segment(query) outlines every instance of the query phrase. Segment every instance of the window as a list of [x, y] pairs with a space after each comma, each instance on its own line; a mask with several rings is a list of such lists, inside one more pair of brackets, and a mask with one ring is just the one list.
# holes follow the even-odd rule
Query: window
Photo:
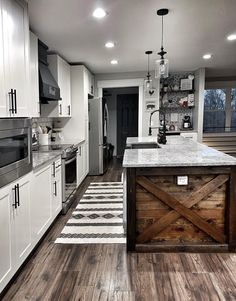
[[231, 127], [232, 131], [236, 131], [236, 88], [232, 88], [234, 89], [231, 89]]
[[209, 90], [205, 90], [204, 95], [204, 112], [203, 131], [206, 132], [224, 132], [225, 130], [226, 112], [225, 114], [226, 104], [226, 89], [211, 89]]
[[236, 88], [227, 88], [225, 89], [211, 89], [205, 90], [204, 95], [204, 115], [203, 128], [203, 132], [208, 133], [232, 132], [236, 132]]

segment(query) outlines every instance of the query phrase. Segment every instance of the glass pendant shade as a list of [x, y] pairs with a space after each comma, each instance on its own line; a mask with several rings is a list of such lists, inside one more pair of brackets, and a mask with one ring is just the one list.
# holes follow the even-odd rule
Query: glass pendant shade
[[144, 82], [144, 86], [146, 91], [148, 91], [152, 89], [152, 80], [150, 79], [145, 79]]
[[162, 58], [164, 59], [162, 59], [156, 60], [155, 63], [155, 78], [167, 78], [169, 75], [169, 61], [170, 60]]

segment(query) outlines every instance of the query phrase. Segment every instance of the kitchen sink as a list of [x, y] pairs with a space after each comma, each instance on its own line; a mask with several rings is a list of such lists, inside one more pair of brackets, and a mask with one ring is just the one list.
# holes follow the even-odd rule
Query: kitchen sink
[[153, 143], [139, 143], [133, 144], [131, 145], [131, 149], [151, 149], [160, 148], [160, 147], [157, 142], [156, 144], [155, 142]]

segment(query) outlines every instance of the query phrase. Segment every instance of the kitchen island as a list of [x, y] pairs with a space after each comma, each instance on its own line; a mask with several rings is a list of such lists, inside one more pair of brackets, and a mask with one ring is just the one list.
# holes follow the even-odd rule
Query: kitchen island
[[123, 164], [125, 171], [125, 184], [127, 211], [127, 251], [147, 251], [173, 252], [182, 251], [203, 252], [234, 251], [236, 247], [236, 158], [232, 157], [207, 146], [179, 136], [167, 137], [167, 144], [155, 147], [156, 137], [127, 138], [127, 148], [124, 155]]

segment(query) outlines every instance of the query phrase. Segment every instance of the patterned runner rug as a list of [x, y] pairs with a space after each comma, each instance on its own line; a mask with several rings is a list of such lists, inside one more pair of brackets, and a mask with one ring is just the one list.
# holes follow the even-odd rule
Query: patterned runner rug
[[126, 241], [123, 225], [123, 183], [119, 182], [98, 182], [94, 183], [91, 183], [74, 211], [73, 211], [72, 216], [68, 221], [58, 239], [56, 239], [55, 243], [83, 244], [94, 243], [125, 243]]

